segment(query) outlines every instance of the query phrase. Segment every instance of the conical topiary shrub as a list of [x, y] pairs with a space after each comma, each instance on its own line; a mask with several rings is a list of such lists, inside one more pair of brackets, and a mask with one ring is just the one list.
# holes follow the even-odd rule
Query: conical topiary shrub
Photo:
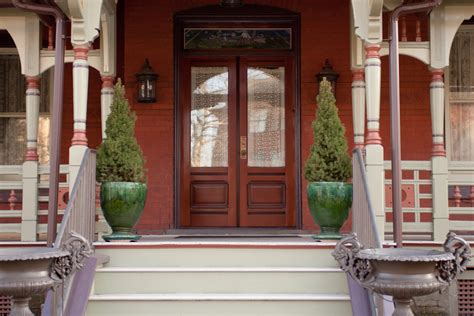
[[308, 201], [312, 217], [321, 229], [321, 234], [315, 237], [323, 239], [340, 239], [339, 229], [347, 218], [352, 199], [352, 186], [343, 182], [351, 178], [351, 159], [348, 153], [348, 147], [345, 135], [345, 129], [339, 117], [335, 98], [331, 91], [331, 85], [325, 78], [321, 83], [317, 99], [318, 107], [316, 113], [316, 118], [312, 123], [314, 142], [309, 156], [305, 164], [304, 173], [305, 177], [309, 182], [307, 189]]
[[134, 132], [136, 117], [135, 113], [131, 112], [125, 94], [125, 90], [119, 78], [117, 83], [114, 87], [114, 95], [110, 114], [107, 119], [106, 124], [105, 138], [97, 151], [97, 181], [101, 183], [106, 182], [137, 182], [144, 183], [145, 179], [144, 160], [142, 151], [136, 140]]
[[145, 179], [144, 159], [142, 151], [136, 140], [134, 132], [136, 116], [130, 109], [125, 94], [125, 90], [119, 79], [114, 88], [114, 95], [110, 114], [106, 122], [106, 136], [97, 152], [97, 181], [101, 183], [101, 206], [105, 217], [114, 232], [110, 235], [102, 236], [106, 240], [138, 240], [140, 236], [132, 233], [132, 229], [138, 220], [144, 208], [147, 190]]

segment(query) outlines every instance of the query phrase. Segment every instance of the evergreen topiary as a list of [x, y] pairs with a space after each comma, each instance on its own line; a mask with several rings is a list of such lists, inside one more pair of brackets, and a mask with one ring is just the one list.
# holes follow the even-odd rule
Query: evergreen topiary
[[114, 87], [114, 95], [110, 114], [107, 119], [106, 124], [105, 138], [97, 151], [97, 181], [102, 183], [107, 182], [145, 182], [144, 160], [142, 151], [135, 137], [134, 132], [136, 117], [135, 113], [130, 110], [127, 99], [125, 97], [125, 90], [119, 78], [117, 83]]
[[347, 141], [345, 137], [345, 128], [339, 118], [335, 98], [331, 90], [331, 84], [324, 78], [320, 85], [320, 89], [317, 98], [318, 107], [316, 113], [316, 118], [312, 123], [314, 138], [314, 142], [311, 148], [311, 152], [305, 164], [304, 173], [306, 179], [310, 182], [345, 182], [352, 176], [351, 163], [351, 159], [348, 153], [348, 148]]

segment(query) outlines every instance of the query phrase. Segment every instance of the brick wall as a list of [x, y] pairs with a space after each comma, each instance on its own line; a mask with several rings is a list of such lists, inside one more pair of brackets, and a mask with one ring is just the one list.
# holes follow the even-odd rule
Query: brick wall
[[[123, 66], [118, 71], [123, 74], [129, 100], [138, 117], [136, 134], [147, 160], [149, 194], [145, 210], [137, 228], [140, 232], [159, 231], [173, 226], [173, 54], [173, 14], [178, 11], [199, 6], [218, 3], [218, 0], [135, 0], [124, 2], [123, 21], [117, 21], [123, 30], [122, 39], [123, 51], [117, 52], [123, 61]], [[340, 74], [337, 87], [337, 98], [340, 116], [346, 127], [350, 148], [352, 144], [351, 81], [349, 42], [349, 2], [344, 0], [323, 0], [319, 1], [303, 0], [248, 0], [245, 2], [276, 6], [301, 13], [301, 72], [302, 158], [306, 160], [312, 140], [311, 122], [314, 116], [316, 89], [315, 74], [319, 72], [326, 58], [330, 59], [331, 63]], [[431, 129], [429, 103], [429, 72], [422, 63], [410, 58], [401, 57], [402, 158], [409, 160], [425, 160], [430, 158], [431, 142]], [[148, 57], [153, 68], [160, 76], [157, 84], [158, 100], [153, 104], [137, 104], [135, 92], [135, 74], [141, 67], [145, 57]], [[100, 141], [100, 79], [96, 71], [91, 71], [87, 133], [91, 147], [95, 147]], [[385, 149], [385, 158], [389, 160], [390, 154], [389, 137], [388, 72], [388, 57], [383, 57], [381, 131]], [[72, 79], [67, 75], [66, 87], [63, 140], [63, 163], [66, 156], [72, 134]], [[303, 215], [304, 229], [311, 229], [315, 228], [310, 217], [304, 195], [302, 199], [304, 208]], [[71, 69], [68, 65], [66, 72], [71, 74]]]

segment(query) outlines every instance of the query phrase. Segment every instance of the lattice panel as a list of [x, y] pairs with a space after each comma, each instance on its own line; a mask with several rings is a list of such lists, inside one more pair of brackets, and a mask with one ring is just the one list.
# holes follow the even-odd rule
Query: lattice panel
[[459, 315], [474, 315], [474, 279], [458, 280], [458, 295], [459, 311]]
[[11, 302], [10, 297], [0, 297], [0, 316], [7, 316], [10, 314]]

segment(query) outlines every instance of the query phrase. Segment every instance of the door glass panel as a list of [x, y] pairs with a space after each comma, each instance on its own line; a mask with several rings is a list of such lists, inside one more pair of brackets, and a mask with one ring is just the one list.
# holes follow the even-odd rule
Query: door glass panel
[[228, 67], [191, 67], [191, 130], [191, 167], [228, 167]]
[[248, 120], [248, 166], [255, 167], [281, 167], [285, 166], [285, 88], [284, 84], [285, 72], [284, 67], [266, 68], [257, 67], [259, 68], [248, 68], [247, 73], [247, 85], [248, 96], [247, 100]]

